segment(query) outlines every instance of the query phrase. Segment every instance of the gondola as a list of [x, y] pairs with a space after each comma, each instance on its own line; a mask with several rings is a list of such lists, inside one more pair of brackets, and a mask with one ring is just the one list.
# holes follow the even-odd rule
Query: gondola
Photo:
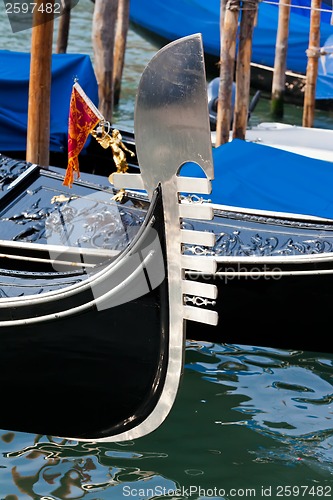
[[[198, 196], [192, 193], [182, 193], [183, 204], [211, 207], [213, 219], [198, 223], [190, 217], [183, 221], [183, 228], [210, 232], [214, 240], [213, 246], [193, 244], [184, 245], [184, 253], [212, 260], [216, 266], [214, 272], [186, 272], [187, 279], [201, 280], [208, 284], [215, 284], [217, 288], [216, 309], [219, 316], [219, 324], [215, 327], [191, 324], [186, 328], [189, 338], [208, 341], [322, 352], [333, 352], [328, 337], [326, 313], [330, 310], [333, 255], [333, 206], [331, 190], [333, 183], [333, 166], [331, 162], [312, 158], [269, 146], [238, 140], [234, 140], [218, 148], [213, 148], [214, 176], [211, 194]], [[200, 174], [192, 163], [183, 166], [182, 175]], [[205, 308], [206, 304], [201, 298], [190, 297], [186, 299]]]
[[[185, 294], [208, 296], [216, 295], [215, 286], [186, 280], [185, 267], [196, 271], [213, 269], [210, 262], [182, 254], [182, 244], [186, 242], [209, 243], [211, 238], [204, 233], [182, 230], [179, 222], [187, 210], [179, 202], [179, 191], [185, 189], [208, 193], [213, 170], [210, 143], [206, 138], [189, 159], [198, 161], [207, 175], [205, 179], [179, 179], [178, 171], [183, 159], [188, 159], [184, 150], [173, 156], [173, 161], [152, 170], [145, 162], [144, 122], [159, 115], [161, 102], [182, 114], [194, 102], [197, 112], [206, 106], [202, 43], [200, 35], [196, 35], [179, 41], [157, 54], [143, 73], [139, 87], [136, 107], [137, 125], [136, 149], [141, 158], [140, 175], [114, 173], [115, 182], [140, 186], [147, 194], [146, 206], [138, 199], [116, 201], [114, 189], [98, 183], [97, 175], [84, 174], [69, 187], [64, 185], [64, 173], [26, 163], [3, 158], [2, 169], [12, 173], [2, 177], [1, 205], [0, 328], [0, 352], [3, 411], [0, 417], [0, 428], [55, 436], [82, 441], [119, 441], [137, 438], [155, 430], [170, 412], [177, 393], [183, 368], [186, 320], [217, 324], [217, 313], [213, 308], [203, 312], [194, 304], [187, 304], [182, 300]], [[175, 134], [169, 122], [172, 115], [166, 114], [161, 124], [166, 136]], [[152, 88], [158, 89], [160, 97], [153, 103], [147, 102]], [[180, 133], [184, 141], [192, 136], [185, 127]], [[194, 134], [200, 143], [201, 127], [199, 123]], [[186, 81], [181, 74], [184, 64], [188, 66]], [[193, 216], [200, 218], [205, 213], [194, 209]]]
[[[333, 209], [330, 192], [333, 172], [330, 162], [314, 159], [264, 145], [239, 141], [234, 141], [213, 151], [215, 170], [212, 192], [208, 195], [181, 192], [181, 202], [189, 211], [182, 221], [182, 228], [206, 232], [211, 244], [185, 242], [183, 250], [188, 256], [204, 257], [205, 265], [211, 260], [211, 270], [186, 272], [187, 279], [216, 285], [217, 293], [205, 298], [185, 294], [186, 304], [200, 306], [201, 311], [213, 304], [220, 317], [218, 326], [201, 325], [189, 320], [186, 325], [186, 337], [191, 340], [236, 343], [270, 347], [323, 352], [331, 352], [331, 346], [327, 339], [327, 321], [326, 312], [330, 310], [333, 248]], [[45, 228], [46, 215], [56, 212], [50, 220], [58, 221], [57, 204], [53, 205], [40, 196], [47, 191], [43, 188], [24, 196], [30, 203], [22, 202], [23, 195], [18, 195], [22, 208], [19, 212], [16, 203], [3, 199], [0, 223], [2, 233], [6, 238], [24, 246], [45, 243], [47, 232]], [[135, 234], [143, 222], [150, 205], [146, 190], [128, 189], [121, 204], [121, 217], [129, 226], [127, 233]], [[82, 173], [80, 188], [99, 185], [99, 189], [114, 196], [118, 191], [105, 177]], [[3, 181], [10, 179], [27, 167], [26, 163], [2, 157]], [[107, 236], [112, 244], [121, 249], [127, 240], [127, 236], [118, 234], [113, 225], [107, 225]], [[86, 241], [104, 241], [87, 223], [81, 237]], [[198, 209], [206, 209], [211, 220], [197, 221], [190, 216], [193, 205]], [[44, 175], [61, 185], [64, 170], [54, 167], [52, 171], [43, 171]], [[71, 195], [62, 187], [61, 193], [67, 205]], [[193, 175], [192, 166], [188, 165], [188, 174]], [[1, 196], [5, 197], [7, 183], [3, 188]], [[47, 221], [47, 230], [51, 232], [52, 226]], [[314, 336], [305, 332], [316, 332]], [[57, 233], [56, 245], [60, 237]]]
[[[199, 295], [185, 294], [182, 300], [189, 305], [200, 306], [200, 310], [214, 306], [219, 312], [220, 321], [217, 328], [186, 320], [186, 338], [194, 340], [213, 342], [227, 342], [312, 351], [332, 351], [326, 337], [326, 317], [323, 312], [329, 310], [332, 248], [332, 229], [333, 211], [331, 206], [332, 164], [328, 161], [331, 156], [331, 130], [308, 129], [277, 124], [272, 128], [270, 124], [247, 131], [251, 138], [247, 141], [232, 141], [228, 144], [212, 149], [215, 177], [212, 183], [212, 192], [208, 195], [181, 192], [181, 202], [191, 213], [191, 206], [206, 211], [211, 220], [196, 222], [188, 212], [182, 220], [182, 227], [203, 230], [208, 236], [211, 245], [184, 243], [184, 251], [190, 256], [204, 257], [205, 267], [210, 262], [211, 269], [189, 273], [185, 271], [187, 278], [193, 281], [199, 280], [216, 286], [217, 292], [203, 298]], [[130, 164], [129, 172], [138, 173], [148, 160], [152, 172], [163, 160], [166, 165], [175, 157], [174, 143], [181, 147], [179, 131], [173, 120], [169, 119], [172, 136], [168, 136], [164, 129], [156, 135], [158, 127], [149, 114], [144, 123], [136, 124], [136, 135], [122, 132], [128, 147], [135, 152], [138, 139], [145, 156], [137, 158]], [[21, 211], [13, 210], [10, 216], [4, 212], [7, 239], [24, 242], [44, 243], [46, 206], [50, 207], [49, 201], [39, 196]], [[185, 157], [187, 161], [203, 142], [208, 149], [211, 136], [206, 109], [187, 106], [186, 111], [189, 117], [185, 129], [189, 131], [188, 144]], [[133, 230], [139, 228], [149, 207], [149, 197], [144, 189], [131, 186], [120, 204]], [[26, 162], [3, 158], [0, 174], [3, 197], [8, 187], [27, 167]], [[82, 173], [82, 179], [87, 179], [88, 184], [97, 184], [117, 194], [117, 187], [110, 185], [107, 177]], [[64, 174], [61, 168], [49, 167], [48, 176], [55, 173], [61, 178]], [[192, 177], [194, 169], [192, 164], [183, 167], [182, 172]], [[200, 136], [193, 135], [193, 123], [200, 123]], [[112, 243], [122, 246], [117, 233]], [[315, 331], [316, 335], [303, 335], [308, 330]], [[5, 212], [10, 205], [5, 199], [3, 205]], [[158, 148], [156, 148], [156, 137], [161, 137]], [[184, 81], [184, 77], [179, 69], [179, 78]], [[155, 148], [158, 156], [151, 155]]]
[[[151, 432], [163, 422], [172, 408], [182, 374], [185, 339], [192, 339], [325, 352], [331, 352], [327, 321], [331, 300], [332, 250], [333, 219], [331, 215], [330, 188], [331, 164], [262, 145], [236, 140], [212, 151], [201, 36], [193, 35], [172, 43], [160, 51], [147, 67], [140, 82], [135, 115], [135, 146], [140, 172], [114, 173], [112, 186], [102, 177], [84, 173], [71, 189], [63, 185], [64, 172], [58, 168], [45, 169], [3, 157], [0, 224], [2, 236], [0, 348], [2, 368], [1, 379], [6, 410], [0, 417], [0, 428], [51, 435], [85, 441], [118, 441], [136, 438]], [[299, 161], [293, 182], [289, 176], [278, 186], [272, 170], [274, 160], [291, 172]], [[310, 183], [314, 190], [304, 198], [297, 188], [313, 169], [315, 160], [317, 171]], [[254, 171], [250, 182], [242, 178], [241, 166]], [[268, 206], [267, 199], [284, 203], [284, 210]], [[38, 397], [39, 407], [30, 412], [29, 400]], [[265, 182], [264, 169], [267, 184], [262, 184], [263, 199], [259, 203], [258, 182]], [[213, 172], [220, 158], [225, 168]], [[125, 189], [120, 201], [113, 197]], [[223, 198], [215, 201], [222, 191]]]

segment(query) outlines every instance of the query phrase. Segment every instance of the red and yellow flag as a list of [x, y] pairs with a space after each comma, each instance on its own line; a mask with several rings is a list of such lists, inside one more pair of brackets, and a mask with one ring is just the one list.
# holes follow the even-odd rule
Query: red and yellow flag
[[76, 82], [73, 86], [70, 103], [69, 116], [68, 141], [68, 164], [63, 183], [66, 186], [72, 187], [74, 179], [74, 172], [78, 179], [80, 176], [78, 157], [90, 133], [100, 121], [104, 119], [102, 115], [93, 103], [84, 92], [80, 85]]

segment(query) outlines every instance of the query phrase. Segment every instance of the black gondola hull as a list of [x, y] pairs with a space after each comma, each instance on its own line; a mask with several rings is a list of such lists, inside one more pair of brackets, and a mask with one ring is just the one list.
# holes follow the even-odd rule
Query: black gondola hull
[[[239, 343], [239, 344], [322, 352], [333, 352], [329, 339], [327, 322], [332, 300], [333, 268], [333, 224], [331, 220], [294, 215], [265, 213], [245, 210], [241, 211], [216, 210], [214, 221], [204, 224], [207, 231], [213, 231], [216, 237], [216, 243], [214, 248], [188, 246], [186, 252], [200, 254], [217, 260], [217, 269], [214, 275], [199, 273], [189, 273], [189, 279], [202, 279], [207, 283], [216, 285], [218, 290], [216, 307], [219, 317], [219, 325], [214, 328], [208, 325], [202, 328], [194, 323], [188, 324], [187, 333], [189, 338], [213, 342]], [[187, 220], [185, 225], [190, 228], [194, 221]]]
[[[144, 221], [130, 245], [118, 256], [87, 270], [84, 265], [74, 273], [72, 283], [65, 272], [39, 272], [38, 279], [40, 283], [36, 286], [32, 269], [35, 265], [31, 246], [28, 260], [24, 262], [26, 271], [16, 271], [20, 289], [26, 293], [3, 297], [0, 306], [0, 358], [1, 368], [0, 383], [3, 390], [3, 400], [8, 402], [0, 420], [0, 427], [5, 429], [89, 440], [111, 439], [134, 429], [147, 419], [161, 400], [167, 374], [170, 344], [169, 331], [169, 303], [162, 200], [160, 192], [157, 193]], [[12, 281], [10, 269], [2, 270], [2, 279]], [[6, 260], [14, 264], [18, 255], [8, 256]], [[55, 279], [58, 285], [52, 288], [51, 284]], [[40, 250], [35, 253], [40, 259]], [[179, 329], [179, 338], [183, 335]]]

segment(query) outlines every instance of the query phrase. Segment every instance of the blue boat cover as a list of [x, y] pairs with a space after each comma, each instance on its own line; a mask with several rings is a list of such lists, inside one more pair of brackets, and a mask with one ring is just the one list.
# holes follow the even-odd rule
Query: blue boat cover
[[[13, 151], [26, 151], [30, 65], [30, 53], [6, 51], [0, 51], [0, 152]], [[50, 115], [50, 151], [59, 152], [67, 151], [69, 106], [73, 83], [76, 78], [85, 92], [96, 105], [98, 101], [98, 92], [97, 83], [90, 57], [84, 54], [53, 54], [52, 60], [51, 104]]]
[[[205, 53], [220, 58], [220, 0], [130, 0], [130, 18], [133, 23], [167, 40], [171, 41], [192, 34], [201, 32]], [[307, 50], [309, 46], [310, 18], [310, 0], [294, 0], [290, 15], [287, 54], [287, 69], [294, 72], [305, 74], [308, 60], [307, 55]], [[259, 2], [257, 22], [253, 34], [252, 55], [251, 62], [270, 67], [274, 67], [279, 8], [277, 0], [271, 0], [268, 4], [264, 1]], [[333, 99], [333, 68], [328, 68], [328, 64], [333, 65], [333, 54], [329, 54], [320, 58], [319, 62], [316, 92], [316, 99]], [[327, 5], [323, 3], [323, 10], [321, 14], [320, 37], [320, 46], [333, 48], [329, 38], [333, 33], [333, 26], [330, 22], [331, 14]]]
[[[235, 139], [230, 142], [213, 149], [213, 154], [215, 178], [212, 182], [212, 194], [205, 197], [214, 203], [246, 208], [302, 214], [329, 218], [333, 218], [333, 163], [303, 156], [272, 147]], [[188, 176], [198, 175], [203, 178], [203, 172], [197, 164], [187, 163], [182, 167], [181, 175]]]

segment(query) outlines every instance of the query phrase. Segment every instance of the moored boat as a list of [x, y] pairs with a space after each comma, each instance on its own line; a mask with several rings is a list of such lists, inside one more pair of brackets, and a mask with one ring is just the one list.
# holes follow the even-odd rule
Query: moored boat
[[[329, 308], [331, 273], [333, 212], [330, 189], [332, 182], [331, 144], [328, 140], [331, 131], [298, 128], [281, 124], [268, 124], [250, 131], [252, 141], [233, 141], [218, 148], [212, 148], [215, 171], [211, 194], [181, 193], [181, 203], [187, 206], [187, 216], [182, 219], [182, 228], [206, 232], [211, 245], [184, 243], [184, 251], [190, 256], [205, 257], [205, 264], [210, 260], [218, 264], [215, 270], [186, 272], [189, 279], [202, 281], [216, 285], [218, 293], [204, 298], [193, 294], [185, 294], [183, 303], [195, 305], [203, 310], [215, 302], [221, 319], [217, 327], [197, 324], [188, 319], [186, 323], [186, 336], [190, 339], [258, 345], [322, 351], [331, 351], [330, 345], [326, 341], [325, 315], [321, 313]], [[56, 206], [41, 197], [46, 189], [29, 190], [28, 205], [20, 194], [23, 210], [18, 211], [15, 203], [4, 200], [1, 224], [3, 236], [17, 242], [43, 243], [46, 239], [45, 218], [48, 213], [47, 230], [52, 231], [51, 220], [59, 221]], [[131, 227], [126, 233], [134, 234], [142, 224], [149, 205], [149, 199], [145, 190], [129, 188], [121, 204], [122, 217]], [[10, 181], [27, 167], [25, 163], [3, 158], [3, 197]], [[82, 173], [80, 188], [98, 183], [114, 195], [119, 191], [104, 177]], [[108, 225], [106, 219], [106, 236], [118, 251], [127, 240], [124, 232], [121, 238], [116, 226]], [[198, 223], [190, 214], [194, 205], [205, 208], [213, 219]], [[257, 321], [247, 321], [255, 313], [270, 330], [272, 319], [280, 327], [268, 335], [265, 328], [259, 328]], [[87, 241], [103, 241], [87, 225], [81, 236]], [[181, 173], [186, 176], [194, 176], [194, 164], [183, 165]], [[152, 138], [146, 151], [149, 157], [156, 136], [146, 129], [143, 142], [148, 135]], [[64, 174], [62, 168], [53, 169], [47, 174], [52, 177], [52, 170], [57, 173], [59, 186]], [[317, 331], [316, 338], [301, 334], [308, 328]], [[240, 306], [244, 313], [235, 325], [235, 317]], [[166, 148], [170, 155], [168, 161], [172, 161], [174, 153], [171, 148]], [[279, 333], [288, 330], [289, 324], [293, 334]], [[54, 195], [61, 195], [65, 192], [55, 190]], [[308, 314], [301, 314], [305, 304]], [[165, 144], [169, 144], [168, 136], [164, 135]], [[65, 201], [72, 196], [66, 192]]]
[[[216, 77], [220, 55], [220, 0], [212, 0], [208, 2], [201, 0], [171, 0], [167, 2], [160, 0], [132, 0], [130, 6], [130, 17], [133, 27], [146, 36], [154, 39], [157, 45], [161, 46], [167, 42], [198, 32], [202, 33], [207, 66], [212, 74]], [[293, 2], [290, 13], [288, 45], [287, 50], [285, 99], [296, 104], [302, 104], [304, 96], [305, 76], [307, 65], [307, 51], [309, 47], [310, 17], [310, 2], [303, 1]], [[259, 2], [258, 14], [252, 41], [251, 76], [253, 87], [267, 91], [271, 93], [276, 44], [279, 10], [278, 2]], [[330, 9], [323, 4], [320, 25], [320, 51], [318, 75], [316, 89], [316, 107], [326, 109], [332, 107], [333, 99], [332, 71], [331, 64], [332, 57], [331, 52], [333, 29], [330, 21], [331, 17]]]
[[[184, 209], [178, 201], [179, 191], [185, 187], [209, 193], [212, 164], [210, 143], [205, 141], [191, 157], [200, 163], [207, 175], [205, 179], [178, 179], [179, 162], [151, 170], [141, 164], [140, 173], [130, 178], [148, 193], [149, 207], [144, 211], [134, 196], [129, 205], [114, 198], [114, 189], [96, 185], [96, 177], [83, 176], [69, 187], [64, 184], [64, 175], [32, 165], [22, 173], [24, 163], [2, 158], [12, 174], [11, 182], [4, 174], [1, 201], [1, 241], [0, 356], [2, 367], [0, 381], [3, 388], [3, 401], [9, 409], [0, 416], [0, 427], [9, 430], [51, 435], [82, 441], [119, 441], [137, 438], [154, 430], [165, 420], [175, 400], [183, 368], [186, 320], [217, 324], [217, 313], [213, 310], [200, 311], [195, 305], [183, 304], [183, 294], [190, 293], [205, 296], [215, 295], [215, 286], [197, 282], [193, 284], [185, 278], [184, 267], [199, 271], [212, 268], [210, 262], [181, 254], [181, 241], [210, 243], [210, 237], [199, 232], [181, 230], [180, 221]], [[143, 74], [138, 92], [137, 117], [155, 114], [159, 109], [153, 106], [146, 110], [146, 97], [152, 74], [165, 85], [158, 85], [163, 101], [178, 110], [184, 108], [183, 95], [194, 101], [196, 108], [206, 106], [202, 43], [199, 35], [179, 41], [155, 56]], [[161, 60], [177, 81], [182, 64], [177, 68], [172, 65], [179, 50], [188, 69], [187, 79], [171, 85], [164, 72], [159, 75]], [[129, 180], [127, 174], [115, 173], [114, 180], [121, 184]], [[144, 159], [144, 145], [138, 140], [135, 146]], [[39, 404], [32, 413], [30, 402], [36, 397]], [[196, 215], [199, 220], [203, 214], [200, 209]]]
[[[185, 293], [183, 297], [184, 304], [197, 307], [199, 316], [207, 307], [216, 309], [219, 316], [218, 326], [197, 323], [187, 318], [184, 339], [223, 343], [230, 343], [323, 352], [332, 352], [327, 337], [327, 312], [330, 308], [333, 261], [333, 211], [330, 194], [332, 168], [329, 162], [316, 160], [263, 145], [235, 141], [214, 151], [215, 174], [212, 193], [205, 195], [192, 192], [181, 193], [181, 202], [188, 212], [181, 222], [181, 229], [206, 233], [206, 241], [183, 242], [183, 252], [188, 256], [203, 260], [204, 270], [190, 270], [185, 267], [184, 272], [188, 280], [216, 286], [216, 291], [205, 297], [197, 293]], [[46, 175], [52, 182], [52, 188], [42, 183], [43, 189], [31, 189], [28, 181], [22, 194], [18, 189], [16, 198], [3, 202], [0, 221], [2, 235], [6, 237], [6, 258], [2, 260], [8, 263], [8, 255], [15, 253], [26, 257], [25, 262], [12, 260], [12, 275], [8, 269], [2, 277], [2, 296], [26, 292], [26, 283], [34, 284], [35, 294], [72, 284], [80, 275], [83, 268], [67, 264], [61, 255], [66, 254], [71, 263], [78, 258], [78, 250], [58, 251], [66, 232], [60, 223], [61, 212], [65, 221], [80, 221], [79, 231], [73, 237], [80, 235], [79, 244], [86, 247], [79, 260], [85, 262], [87, 269], [98, 264], [107, 252], [115, 258], [125, 248], [129, 239], [135, 236], [144, 222], [150, 204], [146, 191], [129, 189], [115, 211], [110, 200], [119, 191], [110, 185], [106, 188], [107, 178], [82, 173], [80, 182], [75, 183], [74, 192], [62, 187], [63, 171], [57, 168], [58, 173], [42, 170], [42, 180]], [[48, 237], [48, 249], [54, 248], [43, 279], [40, 273], [36, 276], [37, 262], [29, 273], [21, 266], [30, 262], [32, 248], [44, 247]], [[96, 203], [91, 193], [100, 189], [103, 184], [102, 195], [109, 201], [103, 205], [103, 199], [98, 200], [102, 209], [90, 214], [91, 207]], [[210, 210], [212, 219], [198, 221], [190, 214], [196, 209]], [[49, 192], [60, 201], [52, 204], [43, 197]], [[190, 165], [183, 172], [193, 175]], [[41, 261], [42, 252], [40, 248], [36, 256]], [[78, 196], [77, 190], [81, 191], [82, 202]], [[215, 170], [221, 160], [220, 171]], [[60, 267], [62, 274], [54, 272]], [[310, 336], [304, 332], [317, 332]]]

